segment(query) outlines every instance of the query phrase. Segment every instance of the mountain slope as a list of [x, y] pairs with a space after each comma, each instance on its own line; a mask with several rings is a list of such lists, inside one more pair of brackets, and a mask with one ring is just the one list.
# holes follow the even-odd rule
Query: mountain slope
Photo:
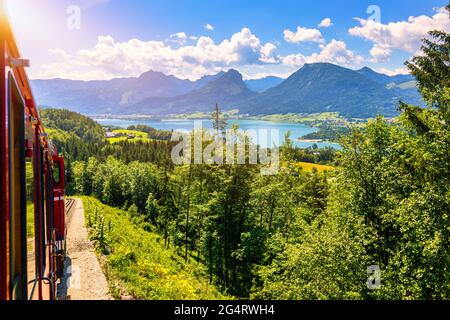
[[257, 115], [271, 114], [337, 112], [346, 117], [371, 117], [381, 114], [388, 116], [397, 115], [398, 100], [417, 105], [424, 105], [411, 75], [400, 75], [391, 77], [366, 68], [356, 71], [326, 63], [306, 65], [284, 81], [280, 78], [272, 77], [244, 82], [240, 73], [234, 70], [204, 77], [196, 81], [184, 80], [152, 71], [147, 72], [136, 78], [122, 78], [105, 81], [76, 81], [59, 79], [31, 81], [38, 105], [65, 108], [85, 114], [137, 114], [162, 115], [211, 111], [217, 102], [223, 110], [238, 109], [244, 114]]
[[209, 83], [201, 89], [195, 90], [187, 94], [172, 98], [151, 97], [131, 106], [126, 113], [137, 113], [157, 115], [162, 115], [195, 112], [208, 112], [212, 110], [217, 102], [223, 110], [229, 110], [234, 108], [239, 102], [244, 101], [256, 95], [247, 88], [240, 73], [232, 69], [218, 78]]
[[[186, 262], [177, 252], [174, 246], [166, 247], [162, 238], [157, 234], [150, 231], [142, 225], [137, 225], [136, 220], [129, 212], [108, 206], [103, 204], [95, 198], [83, 196], [81, 199], [84, 205], [85, 213], [85, 221], [95, 223], [97, 218], [106, 221], [110, 226], [107, 232], [108, 245], [111, 249], [107, 257], [103, 257], [105, 265], [109, 270], [108, 279], [113, 294], [117, 299], [121, 299], [121, 293], [125, 292], [135, 299], [146, 300], [216, 300], [232, 298], [221, 293], [214, 285], [210, 284], [206, 268], [203, 264], [191, 261]], [[97, 249], [101, 252], [101, 246], [96, 242]], [[93, 228], [93, 237], [98, 230]]]
[[87, 114], [110, 113], [120, 113], [122, 109], [150, 97], [175, 97], [199, 89], [223, 75], [223, 73], [211, 76], [206, 76], [197, 81], [184, 80], [158, 72], [153, 71], [149, 71], [136, 78], [120, 78], [103, 81], [80, 81], [59, 79], [43, 80], [35, 80], [31, 81], [34, 94], [36, 99], [40, 105], [49, 107], [68, 108], [75, 111]]
[[401, 74], [393, 76], [389, 76], [385, 74], [379, 73], [367, 67], [365, 67], [357, 71], [358, 73], [365, 76], [370, 79], [381, 84], [385, 84], [386, 85], [394, 83], [397, 84], [413, 81], [415, 80], [413, 76], [408, 74], [404, 75]]
[[285, 80], [283, 79], [278, 77], [270, 76], [269, 77], [261, 78], [262, 79], [249, 80], [245, 81], [245, 83], [249, 89], [255, 92], [259, 92], [259, 93], [263, 92], [280, 84]]
[[278, 86], [240, 104], [239, 108], [242, 113], [254, 115], [285, 113], [307, 113], [338, 112], [345, 117], [370, 117], [380, 114], [391, 116], [397, 114], [396, 106], [398, 100], [402, 98], [397, 90], [388, 90], [384, 84], [377, 82], [358, 72], [328, 63], [307, 64]]

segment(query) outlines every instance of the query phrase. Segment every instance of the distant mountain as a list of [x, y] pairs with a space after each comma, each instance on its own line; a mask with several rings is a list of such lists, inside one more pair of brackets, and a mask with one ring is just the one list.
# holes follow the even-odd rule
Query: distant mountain
[[202, 88], [207, 85], [211, 82], [218, 79], [226, 74], [222, 71], [214, 75], [208, 75], [204, 76], [198, 80], [194, 82], [192, 87], [190, 91], [197, 90]]
[[389, 76], [385, 74], [379, 73], [367, 67], [365, 67], [357, 71], [360, 74], [365, 76], [370, 79], [379, 83], [387, 85], [390, 84], [394, 83], [398, 85], [399, 84], [407, 82], [414, 81], [415, 80], [413, 76], [408, 74], [404, 75], [402, 74], [393, 76]]
[[143, 74], [130, 84], [127, 89], [133, 92], [131, 93], [144, 95], [144, 97], [137, 97], [133, 100], [140, 100], [146, 97], [151, 96], [172, 97], [191, 91], [195, 84], [188, 80], [183, 80], [179, 79], [174, 76], [170, 75], [165, 75], [164, 73], [152, 71], [150, 71]]
[[206, 76], [197, 81], [184, 80], [158, 72], [153, 71], [149, 71], [136, 78], [120, 78], [104, 81], [79, 81], [59, 79], [43, 80], [32, 80], [31, 83], [35, 97], [39, 104], [43, 106], [66, 108], [82, 113], [88, 114], [111, 113], [121, 113], [129, 106], [150, 97], [173, 97], [182, 95], [201, 88], [223, 75], [223, 72], [216, 75]]
[[249, 89], [255, 92], [261, 93], [280, 84], [285, 80], [283, 79], [278, 77], [272, 76], [268, 76], [270, 77], [260, 78], [262, 79], [249, 80], [245, 81], [245, 83]]
[[378, 114], [389, 116], [398, 114], [397, 108], [399, 100], [417, 105], [423, 105], [414, 78], [409, 75], [390, 76], [378, 73], [368, 68], [355, 71], [328, 63], [306, 64], [286, 80], [274, 77], [244, 82], [241, 74], [235, 70], [206, 76], [196, 81], [184, 80], [153, 71], [149, 71], [136, 78], [120, 78], [107, 81], [76, 81], [60, 79], [31, 81], [36, 100], [42, 106], [67, 109], [86, 114], [132, 114], [165, 115], [211, 111], [217, 102], [223, 110], [239, 109], [242, 114], [258, 115], [271, 114], [337, 112], [346, 117], [372, 117]]
[[405, 98], [397, 88], [388, 89], [385, 84], [375, 80], [363, 72], [355, 71], [328, 63], [318, 63], [316, 64], [307, 64], [279, 85], [246, 101], [239, 104], [240, 111], [245, 114], [256, 115], [270, 114], [338, 112], [342, 115], [348, 117], [372, 117], [378, 114], [389, 116], [397, 115], [398, 100]]
[[152, 97], [146, 99], [136, 104], [129, 107], [125, 113], [137, 114], [137, 113], [157, 115], [161, 115], [197, 112], [211, 112], [217, 102], [223, 110], [227, 110], [234, 109], [238, 103], [246, 100], [256, 95], [256, 94], [249, 90], [243, 81], [242, 76], [238, 71], [232, 69], [218, 77], [201, 88], [180, 96], [170, 98]]

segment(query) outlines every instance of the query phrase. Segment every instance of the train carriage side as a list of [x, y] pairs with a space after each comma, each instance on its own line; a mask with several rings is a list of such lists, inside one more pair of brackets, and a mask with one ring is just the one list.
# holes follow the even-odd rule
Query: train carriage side
[[0, 300], [56, 299], [56, 283], [62, 275], [64, 254], [65, 228], [64, 195], [64, 159], [59, 155], [46, 134], [36, 106], [25, 70], [29, 62], [22, 59], [0, 0], [0, 172]]

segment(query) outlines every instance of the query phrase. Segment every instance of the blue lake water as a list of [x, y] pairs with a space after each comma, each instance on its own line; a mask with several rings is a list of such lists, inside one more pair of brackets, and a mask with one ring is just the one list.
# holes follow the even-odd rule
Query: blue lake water
[[[298, 141], [298, 138], [310, 133], [318, 131], [318, 129], [301, 124], [282, 122], [276, 122], [257, 120], [228, 120], [228, 128], [235, 124], [242, 130], [256, 130], [258, 133], [260, 129], [269, 130], [277, 129], [279, 133], [280, 144], [284, 141], [284, 137], [287, 132], [291, 131], [291, 138], [297, 147], [308, 148], [316, 144], [319, 148], [332, 147], [340, 150], [340, 145], [338, 144], [323, 142], [319, 143]], [[136, 125], [140, 124], [149, 126], [159, 130], [165, 130], [169, 131], [173, 130], [180, 131], [193, 131], [196, 122], [198, 126], [199, 121], [178, 119], [170, 120], [130, 120], [114, 119], [95, 119], [99, 124], [106, 126], [115, 126], [123, 128], [126, 128], [131, 125]], [[202, 127], [206, 129], [212, 129], [213, 125], [211, 120], [201, 120]]]

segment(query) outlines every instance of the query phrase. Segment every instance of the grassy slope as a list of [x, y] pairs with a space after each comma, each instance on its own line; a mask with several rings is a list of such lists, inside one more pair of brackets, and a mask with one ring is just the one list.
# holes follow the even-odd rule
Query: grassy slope
[[[226, 298], [214, 286], [210, 285], [203, 266], [194, 262], [185, 263], [183, 259], [172, 249], [165, 249], [164, 240], [158, 235], [152, 232], [148, 232], [135, 224], [127, 212], [101, 204], [98, 200], [90, 197], [79, 197], [83, 200], [85, 211], [86, 221], [95, 221], [96, 212], [105, 219], [106, 230], [111, 223], [111, 230], [106, 232], [106, 242], [111, 253], [106, 256], [104, 268], [114, 296], [119, 299], [123, 290], [137, 299], [160, 300], [216, 300]], [[93, 237], [96, 232], [92, 232]]]
[[[139, 141], [148, 142], [152, 140], [148, 138], [148, 134], [147, 133], [133, 130], [115, 130], [111, 131], [114, 133], [126, 135], [121, 137], [116, 138], [112, 138], [108, 139], [109, 142], [113, 144], [113, 143], [117, 143], [121, 141]], [[132, 139], [128, 139], [128, 135], [132, 135], [136, 138]]]
[[303, 170], [307, 171], [308, 172], [312, 172], [313, 168], [316, 168], [319, 172], [330, 171], [334, 170], [335, 168], [331, 166], [316, 164], [308, 163], [304, 162], [300, 162], [296, 164], [297, 166], [303, 168]]

